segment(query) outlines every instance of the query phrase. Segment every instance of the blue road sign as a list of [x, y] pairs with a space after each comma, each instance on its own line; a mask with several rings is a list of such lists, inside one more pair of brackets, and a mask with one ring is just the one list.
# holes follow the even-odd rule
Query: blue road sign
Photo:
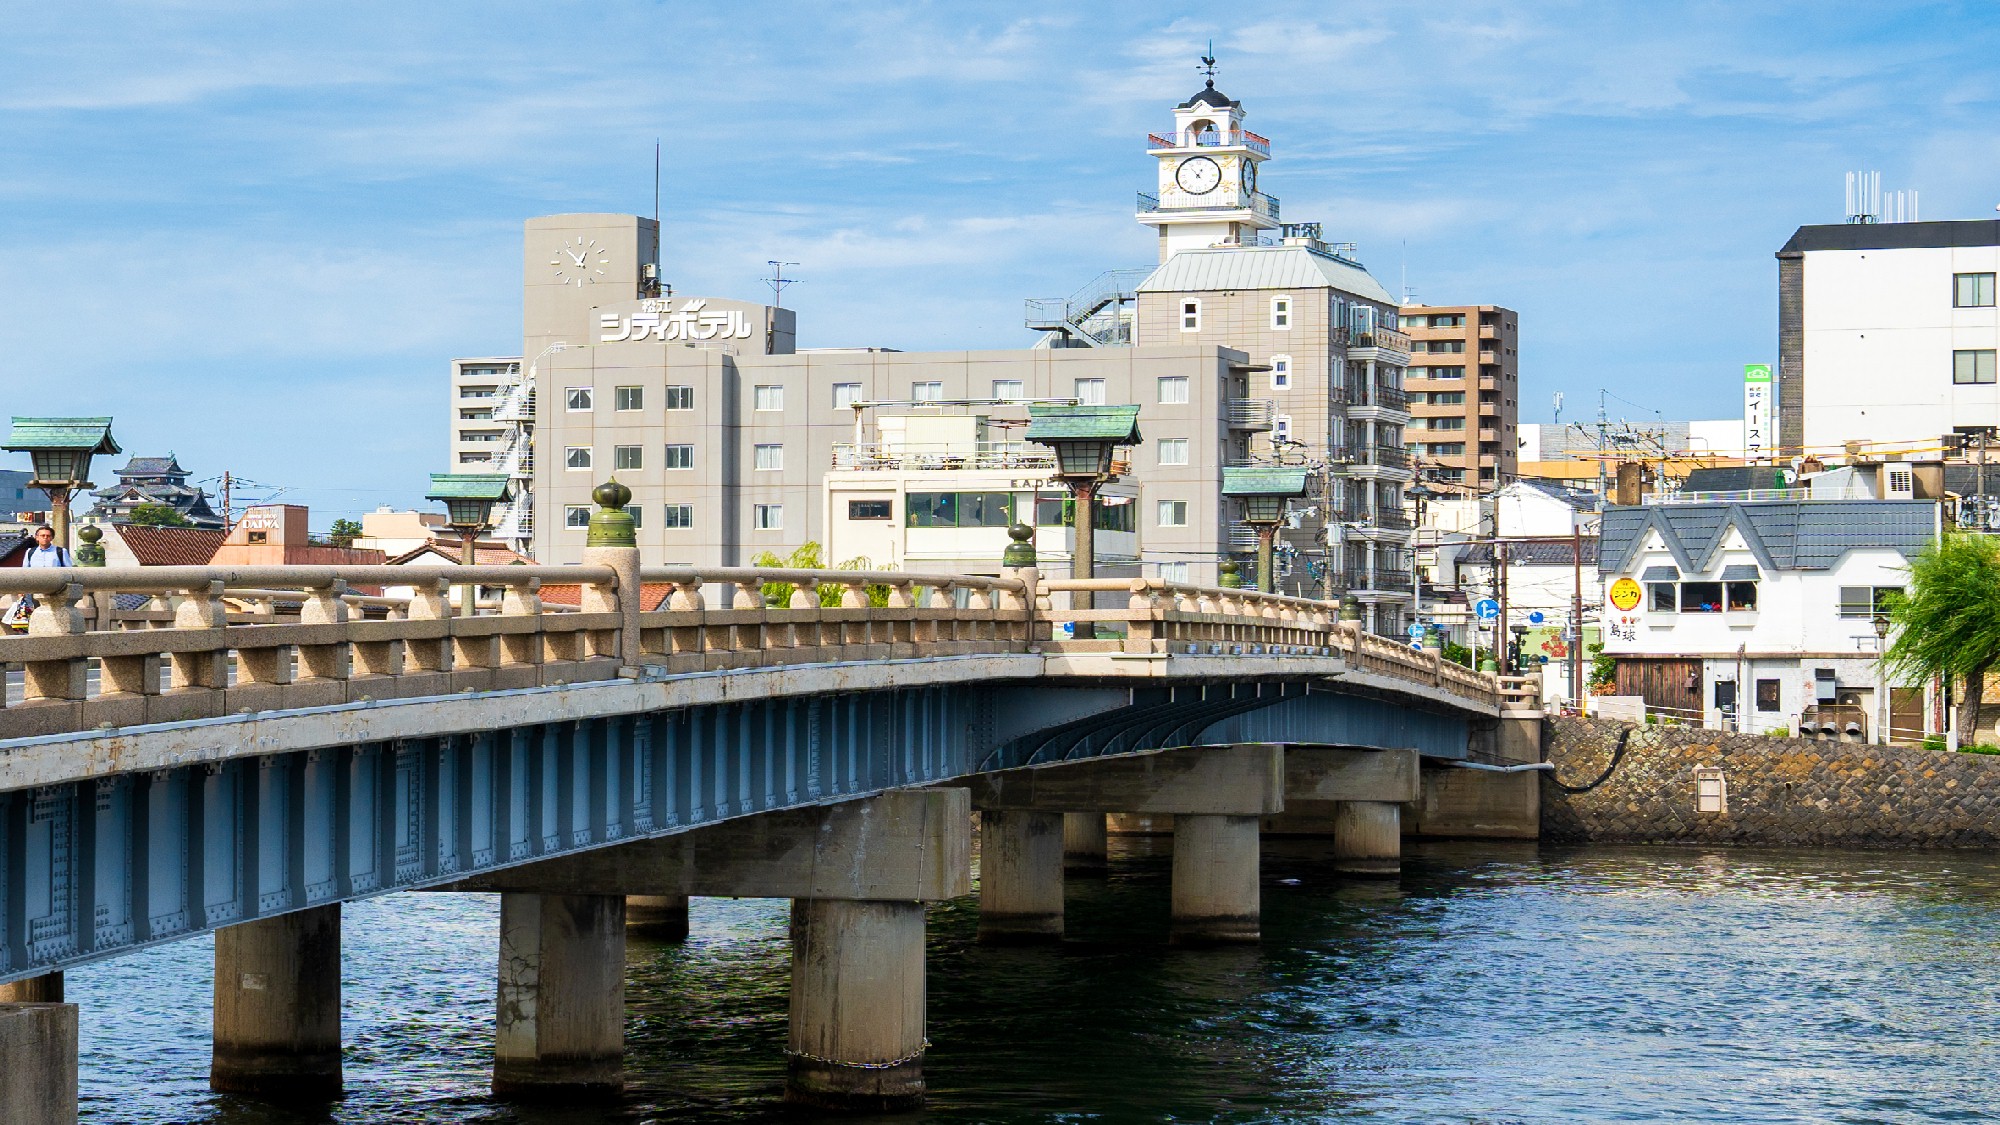
[[1488, 598], [1479, 600], [1474, 606], [1474, 612], [1479, 619], [1485, 621], [1495, 620], [1499, 616], [1500, 608], [1498, 601]]
[[1413, 639], [1417, 639], [1422, 637], [1426, 629], [1426, 625], [1420, 622], [1414, 622], [1407, 626], [1407, 635]]
[[1542, 624], [1546, 618], [1541, 611], [1531, 611], [1528, 617], [1530, 623], [1537, 625]]

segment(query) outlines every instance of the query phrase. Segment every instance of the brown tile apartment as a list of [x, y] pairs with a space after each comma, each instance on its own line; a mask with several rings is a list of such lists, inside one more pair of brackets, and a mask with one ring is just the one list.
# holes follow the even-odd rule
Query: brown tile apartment
[[1404, 438], [1421, 480], [1464, 488], [1468, 495], [1487, 493], [1517, 477], [1518, 431], [1518, 313], [1499, 306], [1440, 306], [1412, 305], [1401, 308], [1401, 326], [1411, 339], [1411, 357], [1405, 380], [1411, 418]]

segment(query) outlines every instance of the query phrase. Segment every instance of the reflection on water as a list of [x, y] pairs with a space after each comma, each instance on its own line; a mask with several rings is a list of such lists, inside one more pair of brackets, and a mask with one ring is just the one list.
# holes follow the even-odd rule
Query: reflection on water
[[[1265, 853], [1264, 944], [1256, 949], [1166, 949], [1168, 861], [1117, 839], [1112, 877], [1069, 884], [1069, 940], [1054, 948], [978, 947], [973, 899], [942, 904], [931, 913], [929, 1109], [896, 1122], [1158, 1121], [1601, 1122], [1609, 1121], [1850, 1122], [1987, 1120], [2000, 1092], [2000, 961], [2000, 857], [1971, 854], [1427, 845], [1408, 860], [1401, 881], [1357, 881], [1333, 875], [1313, 842], [1272, 842]], [[71, 973], [71, 997], [82, 1005], [86, 1121], [139, 1123], [480, 1122], [556, 1125], [602, 1121], [798, 1121], [780, 1104], [788, 981], [785, 902], [699, 900], [686, 946], [630, 946], [627, 1099], [614, 1109], [512, 1108], [487, 1101], [497, 903], [487, 895], [404, 895], [348, 906], [344, 936], [348, 1098], [321, 1111], [281, 1111], [206, 1091], [211, 943], [195, 940]]]

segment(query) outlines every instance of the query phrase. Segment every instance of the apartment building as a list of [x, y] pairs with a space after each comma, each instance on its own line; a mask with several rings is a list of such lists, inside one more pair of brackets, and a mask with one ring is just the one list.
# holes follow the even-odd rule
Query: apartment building
[[1992, 434], [2000, 424], [2000, 380], [1995, 358], [2000, 352], [2000, 307], [1996, 307], [1996, 275], [2000, 275], [2000, 221], [1980, 220], [1801, 226], [1778, 252], [1779, 354], [1777, 398], [1778, 448], [1783, 456], [1840, 454], [1848, 441], [1866, 441], [1878, 452], [1939, 450], [1954, 436]]
[[1486, 494], [1517, 477], [1519, 452], [1518, 313], [1498, 306], [1412, 306], [1400, 309], [1400, 324], [1410, 339], [1411, 362], [1405, 384], [1411, 414], [1406, 443], [1422, 477], [1474, 495]]
[[451, 420], [448, 444], [452, 472], [485, 472], [494, 462], [507, 437], [509, 424], [495, 416], [505, 387], [520, 374], [520, 357], [472, 357], [452, 359], [450, 377]]

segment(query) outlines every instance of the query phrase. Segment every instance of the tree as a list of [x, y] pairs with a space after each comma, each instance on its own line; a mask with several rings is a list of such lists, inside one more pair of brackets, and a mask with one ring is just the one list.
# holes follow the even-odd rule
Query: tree
[[333, 545], [341, 547], [350, 547], [355, 539], [363, 535], [363, 529], [357, 521], [343, 518], [334, 520], [329, 529], [328, 539]]
[[1887, 596], [1876, 611], [1887, 610], [1896, 636], [1884, 656], [1889, 670], [1903, 678], [1962, 677], [1963, 685], [1957, 725], [1962, 742], [1975, 742], [1986, 674], [2000, 659], [2000, 541], [1982, 534], [1950, 533], [1912, 557], [1909, 566], [1910, 583], [1905, 594]]
[[171, 505], [154, 502], [145, 502], [134, 506], [128, 514], [126, 522], [131, 525], [151, 527], [188, 527], [193, 526], [192, 522]]
[[[825, 567], [821, 554], [822, 546], [815, 541], [807, 541], [785, 558], [770, 551], [763, 552], [753, 558], [752, 566], [762, 568], [821, 569]], [[789, 582], [767, 582], [762, 585], [762, 595], [767, 606], [778, 608], [789, 607], [794, 587]], [[828, 584], [816, 591], [822, 607], [839, 607], [844, 596], [844, 589]], [[886, 607], [890, 588], [886, 585], [870, 584], [864, 588], [870, 605], [876, 608]], [[837, 563], [833, 569], [855, 571], [876, 569], [865, 556]]]

